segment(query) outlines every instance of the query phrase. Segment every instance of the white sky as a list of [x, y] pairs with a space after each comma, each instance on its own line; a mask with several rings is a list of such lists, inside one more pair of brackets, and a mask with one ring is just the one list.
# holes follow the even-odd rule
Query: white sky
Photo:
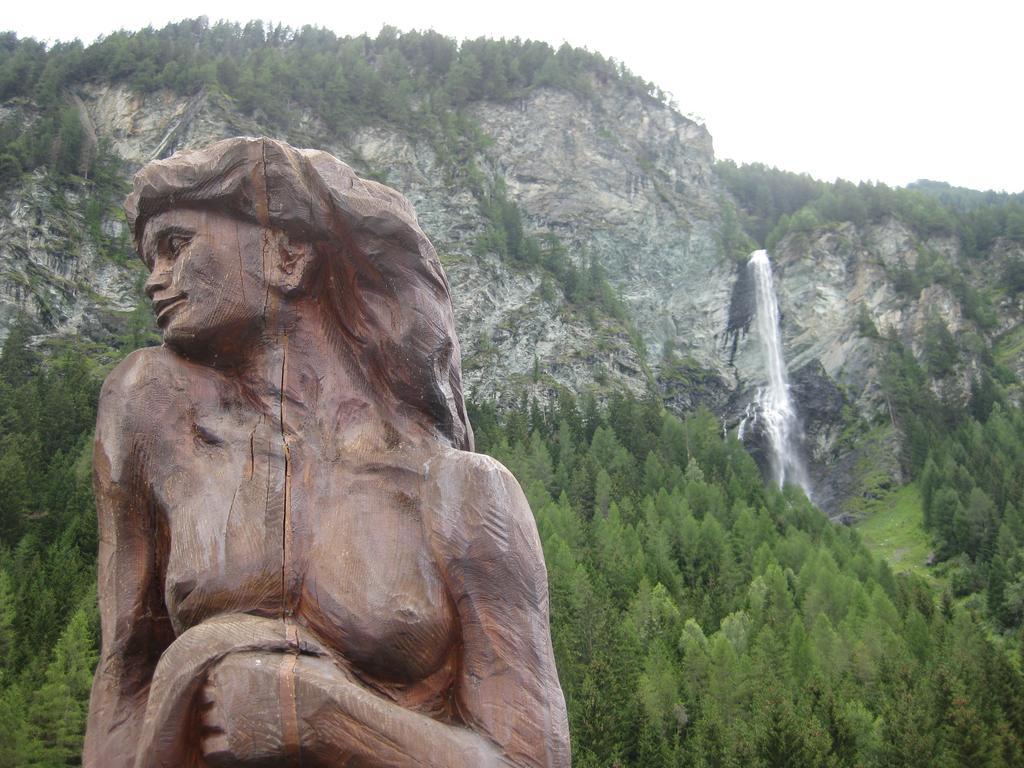
[[1018, 0], [921, 1], [917, 0], [791, 0], [675, 2], [636, 1], [625, 3], [477, 0], [473, 2], [381, 0], [315, 3], [304, 0], [206, 0], [8, 3], [0, 19], [0, 28], [49, 41], [78, 38], [87, 43], [118, 28], [135, 29], [201, 15], [244, 22], [256, 18], [294, 27], [314, 23], [340, 34], [376, 33], [385, 22], [402, 30], [431, 28], [450, 37], [521, 37], [585, 47], [624, 62], [629, 69], [672, 94], [681, 112], [700, 116], [711, 131], [718, 157], [772, 165], [825, 179], [878, 180], [896, 186], [924, 177], [980, 189], [1024, 191], [1024, 94], [1021, 38], [1024, 33], [1024, 4]]

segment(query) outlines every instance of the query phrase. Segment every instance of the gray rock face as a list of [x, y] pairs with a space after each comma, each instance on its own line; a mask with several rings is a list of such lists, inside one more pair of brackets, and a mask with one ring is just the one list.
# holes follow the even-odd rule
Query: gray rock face
[[[24, 177], [21, 186], [7, 191], [1, 199], [3, 208], [0, 218], [0, 327], [5, 338], [9, 325], [21, 312], [35, 320], [40, 327], [66, 333], [81, 333], [102, 338], [118, 326], [117, 316], [132, 312], [139, 300], [136, 273], [101, 257], [89, 234], [83, 214], [84, 202], [81, 191], [58, 188], [40, 173]], [[100, 224], [113, 233], [121, 222], [105, 221]]]
[[[639, 335], [632, 338], [622, 321], [571, 304], [540, 270], [514, 266], [480, 246], [487, 222], [469, 185], [452, 182], [433, 144], [378, 123], [341, 138], [312, 113], [295, 113], [289, 130], [272, 133], [295, 146], [318, 146], [402, 191], [415, 206], [421, 226], [437, 247], [451, 283], [468, 391], [489, 398], [521, 387], [548, 398], [559, 384], [578, 392], [622, 387], [641, 394], [654, 382], [669, 405], [682, 412], [704, 404], [734, 424], [765, 375], [752, 319], [753, 297], [745, 266], [725, 255], [721, 240], [725, 194], [715, 173], [711, 138], [705, 128], [662, 105], [609, 91], [589, 102], [558, 90], [540, 89], [516, 103], [477, 103], [470, 115], [487, 139], [474, 161], [486, 179], [501, 179], [522, 213], [528, 235], [557, 237], [577, 265], [599, 262], [625, 302]], [[983, 259], [970, 264], [949, 240], [920, 241], [900, 221], [892, 220], [860, 228], [850, 224], [785, 237], [772, 254], [786, 356], [803, 418], [817, 486], [836, 486], [835, 473], [857, 460], [840, 438], [851, 414], [873, 424], [886, 419], [877, 370], [884, 343], [861, 332], [865, 317], [884, 335], [891, 331], [919, 354], [925, 323], [938, 316], [959, 339], [971, 333], [1004, 340], [1000, 362], [1024, 375], [1019, 299], [1000, 303], [995, 329], [978, 329], [949, 289], [937, 284], [912, 297], [898, 287], [896, 278], [924, 257], [945, 259], [979, 288], [991, 283], [998, 265], [1019, 254], [1019, 246], [1001, 242]], [[60, 189], [40, 176], [28, 176], [0, 194], [0, 336], [18, 311], [32, 315], [49, 334], [84, 333], [109, 342], [141, 299], [141, 266], [134, 263], [115, 200], [90, 213], [87, 184]], [[84, 125], [123, 160], [126, 179], [146, 161], [231, 136], [268, 133], [259, 120], [241, 115], [226, 96], [204, 92], [187, 99], [164, 91], [140, 96], [121, 85], [93, 84], [74, 94]], [[30, 106], [0, 105], [7, 117], [32, 119]], [[966, 392], [973, 365], [968, 357], [959, 368], [959, 390]]]
[[[981, 348], [968, 342], [971, 336], [997, 341], [1003, 336], [1011, 341], [1022, 316], [1019, 301], [1004, 301], [998, 305], [995, 329], [984, 329], [968, 316], [956, 294], [943, 284], [931, 284], [914, 294], [899, 284], [899, 275], [913, 273], [919, 258], [939, 259], [976, 287], [990, 290], [1007, 260], [1017, 255], [1016, 247], [1004, 242], [996, 245], [997, 253], [975, 262], [962, 254], [958, 242], [945, 238], [920, 240], [900, 221], [892, 220], [861, 227], [849, 224], [786, 236], [772, 254], [780, 306], [783, 340], [794, 396], [804, 423], [806, 445], [817, 487], [826, 490], [814, 500], [839, 514], [845, 500], [857, 491], [858, 478], [870, 474], [885, 487], [903, 481], [896, 458], [899, 446], [896, 437], [872, 440], [870, 467], [863, 467], [861, 438], [842, 442], [841, 436], [851, 417], [891, 428], [893, 417], [879, 385], [880, 364], [888, 343], [879, 337], [893, 336], [921, 357], [926, 324], [939, 319], [957, 339], [961, 355], [956, 371], [938, 395], [958, 397], [965, 405]], [[756, 338], [738, 328], [734, 361], [739, 388], [733, 407], [742, 407], [750, 389], [761, 381], [761, 362]], [[1021, 355], [1010, 350], [1006, 362], [1020, 370]], [[739, 282], [733, 303], [745, 307]], [[865, 325], [875, 327], [877, 335], [865, 331]], [[742, 320], [745, 308], [733, 311]], [[844, 417], [843, 404], [852, 406]], [[878, 480], [879, 472], [889, 480]]]
[[721, 215], [719, 200], [722, 194], [714, 174], [711, 138], [704, 128], [663, 107], [633, 100], [603, 99], [599, 104], [586, 104], [570, 94], [542, 89], [520, 105], [479, 105], [474, 114], [486, 134], [493, 139], [484, 163], [506, 179], [510, 192], [525, 210], [535, 231], [555, 233], [575, 254], [592, 256], [602, 263], [625, 298], [652, 357], [659, 357], [663, 342], [670, 340], [680, 350], [711, 364], [728, 302], [730, 265], [723, 262], [717, 238]]
[[[919, 240], [901, 222], [892, 220], [862, 227], [846, 224], [807, 235], [801, 234], [786, 236], [772, 255], [776, 266], [784, 339], [791, 371], [818, 360], [829, 377], [846, 387], [862, 412], [869, 413], [882, 407], [877, 384], [877, 363], [881, 342], [861, 332], [862, 318], [870, 321], [882, 336], [893, 334], [919, 356], [927, 322], [940, 319], [955, 337], [967, 334], [992, 335], [967, 316], [958, 297], [945, 285], [932, 283], [915, 295], [897, 285], [898, 270], [913, 271], [922, 252], [945, 259], [950, 267], [978, 285], [993, 284], [992, 264], [970, 261], [960, 251], [959, 244], [946, 238]], [[1017, 307], [1001, 306], [996, 329], [1015, 328], [1021, 320]], [[964, 367], [972, 369], [968, 350]], [[744, 357], [744, 364], [757, 368]]]
[[[342, 141], [312, 114], [296, 114], [292, 129], [280, 137], [294, 145], [323, 147], [364, 173], [383, 178], [411, 198], [422, 226], [442, 255], [452, 286], [470, 389], [485, 397], [522, 384], [544, 397], [557, 383], [578, 390], [621, 386], [639, 394], [647, 388], [644, 354], [656, 361], [665, 339], [710, 366], [724, 311], [720, 303], [728, 296], [729, 266], [721, 263], [716, 237], [719, 213], [710, 136], [703, 127], [658, 104], [609, 96], [593, 104], [557, 90], [540, 90], [519, 104], [476, 104], [472, 116], [492, 142], [476, 162], [491, 175], [502, 178], [523, 212], [530, 235], [556, 234], [580, 266], [590, 257], [602, 264], [632, 311], [645, 348], [637, 349], [622, 324], [601, 315], [595, 318], [566, 303], [559, 290], [545, 298], [540, 275], [512, 267], [476, 246], [486, 223], [469, 188], [449, 188], [433, 147], [382, 125], [365, 127]], [[55, 332], [79, 331], [82, 325], [72, 320], [109, 309], [130, 310], [142, 297], [130, 289], [138, 280], [138, 269], [94, 259], [83, 244], [65, 242], [52, 209], [29, 184], [7, 191], [10, 212], [0, 226], [25, 229], [23, 210], [39, 209], [49, 228], [26, 242], [20, 258], [0, 251], [0, 263], [11, 277], [0, 298], [0, 312], [29, 311]], [[141, 97], [118, 85], [92, 85], [78, 94], [81, 112], [124, 163], [127, 177], [148, 160], [234, 135], [265, 133], [258, 121], [237, 114], [226, 97], [201, 93], [189, 100], [163, 91]], [[40, 285], [65, 286], [69, 264], [86, 276], [90, 290], [68, 287], [55, 312], [35, 308], [52, 289], [27, 286], [26, 258], [44, 262]], [[115, 217], [102, 222], [103, 232], [114, 231], [121, 223]]]

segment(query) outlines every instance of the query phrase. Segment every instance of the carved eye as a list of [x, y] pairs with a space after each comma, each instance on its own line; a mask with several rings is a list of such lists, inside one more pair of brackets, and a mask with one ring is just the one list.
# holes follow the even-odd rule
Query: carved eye
[[178, 256], [191, 239], [187, 236], [174, 234], [176, 235], [170, 235], [167, 239], [167, 249], [172, 256]]

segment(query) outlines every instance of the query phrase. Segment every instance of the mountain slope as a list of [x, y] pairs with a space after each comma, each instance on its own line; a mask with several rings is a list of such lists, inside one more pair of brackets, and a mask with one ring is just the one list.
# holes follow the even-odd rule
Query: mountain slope
[[1007, 266], [1024, 262], [1024, 228], [1004, 219], [988, 236], [966, 240], [947, 218], [1019, 206], [1017, 200], [972, 198], [940, 187], [901, 191], [827, 184], [766, 169], [715, 163], [709, 133], [659, 100], [657, 90], [595, 54], [527, 42], [470, 41], [460, 46], [438, 35], [383, 30], [377, 38], [338, 38], [322, 30], [289, 31], [195, 21], [135, 34], [119, 33], [85, 49], [71, 45], [40, 51], [32, 41], [7, 40], [0, 66], [0, 133], [6, 178], [0, 233], [0, 335], [22, 311], [35, 319], [41, 335], [81, 332], [108, 346], [130, 346], [152, 334], [118, 203], [132, 172], [150, 159], [237, 134], [269, 134], [301, 146], [318, 146], [407, 194], [441, 255], [452, 286], [469, 391], [511, 402], [523, 390], [549, 403], [563, 386], [576, 393], [655, 392], [680, 413], [705, 404], [734, 426], [763, 378], [744, 257], [760, 241], [770, 240], [783, 319], [783, 336], [821, 503], [834, 513], [852, 510], [847, 501], [901, 481], [899, 431], [870, 445], [872, 472], [851, 471], [865, 462], [860, 439], [886, 420], [898, 424], [880, 381], [891, 336], [924, 361], [936, 336], [952, 335], [956, 358], [931, 385], [962, 404], [989, 357], [1010, 375], [1021, 373], [1020, 292], [1000, 285]]
[[[1020, 402], [1024, 222], [1019, 197], [985, 195], [929, 183], [907, 190], [823, 182], [756, 166], [715, 163], [708, 131], [674, 112], [652, 87], [594, 53], [521, 41], [466, 41], [386, 29], [376, 38], [193, 21], [136, 33], [117, 33], [92, 46], [40, 44], [0, 34], [0, 443], [0, 764], [45, 766], [77, 762], [96, 651], [95, 579], [96, 535], [89, 457], [97, 394], [105, 370], [132, 348], [157, 341], [119, 205], [132, 172], [150, 159], [231, 135], [265, 133], [329, 151], [408, 194], [440, 252], [452, 284], [478, 447], [503, 461], [521, 481], [537, 519], [549, 574], [554, 648], [570, 714], [575, 766], [1024, 765], [1024, 685], [1017, 662], [1024, 611], [1024, 414]], [[878, 513], [866, 533], [832, 523], [797, 490], [767, 486], [732, 430], [763, 378], [747, 255], [758, 244], [771, 249], [790, 374], [814, 470], [814, 502], [848, 518]], [[745, 446], [759, 460], [767, 446], [755, 439]]]

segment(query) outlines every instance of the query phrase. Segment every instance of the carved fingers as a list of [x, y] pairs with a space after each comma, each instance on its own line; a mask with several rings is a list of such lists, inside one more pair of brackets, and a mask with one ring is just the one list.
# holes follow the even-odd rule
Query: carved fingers
[[367, 687], [326, 659], [300, 656], [296, 668], [295, 687], [300, 721], [308, 724], [309, 741], [303, 743], [303, 766], [309, 761], [318, 768], [335, 768], [352, 765], [372, 765], [378, 768], [404, 768], [411, 766], [431, 768], [491, 768], [502, 765], [493, 745], [468, 729], [439, 722], [425, 715], [405, 709]]
[[285, 709], [290, 706], [294, 723], [294, 703], [282, 700], [282, 679], [291, 675], [287, 665], [294, 663], [295, 656], [276, 653], [242, 653], [228, 656], [211, 670], [197, 702], [201, 733], [201, 752], [210, 768], [237, 768], [241, 766], [299, 766], [299, 745], [288, 738], [289, 713]]

